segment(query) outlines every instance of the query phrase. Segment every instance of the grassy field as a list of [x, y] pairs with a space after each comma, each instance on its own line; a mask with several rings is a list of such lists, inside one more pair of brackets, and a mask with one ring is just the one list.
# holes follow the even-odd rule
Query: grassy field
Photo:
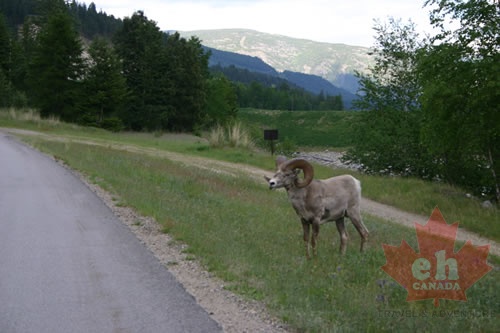
[[[490, 255], [490, 264], [496, 267], [467, 291], [468, 302], [440, 300], [440, 308], [435, 308], [432, 301], [406, 302], [406, 291], [379, 268], [386, 262], [381, 244], [399, 245], [403, 238], [417, 251], [416, 231], [368, 216], [363, 216], [371, 237], [368, 251], [363, 254], [358, 253], [359, 237], [349, 223], [347, 228], [351, 238], [346, 257], [338, 256], [338, 235], [334, 224], [323, 225], [320, 236], [319, 257], [312, 261], [305, 260], [301, 235], [302, 228], [283, 191], [269, 191], [265, 184], [256, 182], [244, 174], [234, 177], [151, 155], [114, 149], [114, 143], [120, 143], [248, 164], [271, 170], [274, 162], [269, 155], [237, 148], [211, 148], [205, 140], [184, 135], [114, 134], [95, 129], [83, 129], [68, 124], [5, 120], [0, 114], [0, 126], [14, 126], [34, 129], [49, 134], [57, 134], [66, 138], [65, 143], [38, 136], [24, 136], [25, 140], [41, 150], [58, 157], [112, 193], [122, 204], [134, 207], [142, 214], [154, 217], [168, 233], [189, 246], [187, 251], [209, 270], [226, 281], [225, 287], [249, 298], [263, 301], [272, 313], [300, 332], [423, 332], [496, 331], [500, 324], [500, 304], [497, 291], [500, 287], [500, 260]], [[402, 207], [408, 206], [428, 216], [437, 203], [449, 224], [460, 216], [468, 216], [483, 228], [488, 236], [493, 223], [498, 226], [498, 210], [489, 211], [479, 208], [478, 202], [468, 199], [457, 189], [415, 180], [357, 175], [362, 178], [364, 195]], [[324, 177], [341, 171], [317, 167], [317, 177]], [[78, 138], [104, 143], [100, 146], [77, 143]]]
[[[478, 201], [467, 198], [465, 193], [462, 189], [445, 184], [432, 183], [412, 178], [400, 178], [387, 176], [368, 176], [350, 171], [316, 167], [317, 177], [324, 178], [348, 172], [362, 180], [364, 196], [389, 205], [395, 206], [407, 211], [424, 215], [429, 215], [433, 208], [437, 205], [442, 211], [447, 212], [448, 223], [460, 221], [460, 226], [500, 242], [500, 217], [497, 209], [486, 210], [480, 206]], [[342, 111], [275, 111], [252, 109], [241, 109], [238, 115], [239, 119], [248, 127], [252, 129], [253, 136], [258, 140], [263, 136], [263, 129], [275, 128], [279, 129], [280, 141], [293, 141], [298, 149], [342, 149], [350, 145], [354, 132], [354, 127], [360, 116], [360, 112]]]
[[238, 114], [238, 118], [241, 122], [250, 128], [256, 139], [261, 139], [263, 135], [263, 129], [279, 129], [279, 141], [291, 141], [302, 148], [325, 147], [334, 147], [339, 148], [351, 146], [354, 133], [354, 126], [360, 115], [360, 112], [345, 111], [275, 111], [252, 109], [241, 109]]
[[384, 243], [398, 245], [404, 238], [417, 249], [415, 231], [367, 216], [365, 222], [371, 232], [370, 249], [364, 254], [358, 253], [359, 239], [353, 228], [349, 225], [350, 242], [347, 256], [337, 256], [338, 236], [334, 224], [324, 225], [321, 234], [318, 260], [307, 261], [304, 257], [300, 223], [290, 207], [284, 192], [271, 192], [264, 186], [245, 176], [231, 177], [159, 158], [88, 145], [46, 141], [31, 137], [30, 142], [43, 151], [61, 158], [119, 197], [120, 203], [133, 207], [143, 214], [151, 216], [161, 223], [165, 231], [189, 245], [188, 252], [201, 261], [209, 270], [227, 281], [226, 288], [250, 298], [263, 301], [273, 313], [299, 331], [316, 332], [335, 331], [370, 332], [393, 331], [494, 331], [499, 325], [500, 306], [496, 292], [500, 286], [500, 272], [497, 268], [468, 290], [468, 302], [442, 301], [440, 308], [434, 308], [432, 301], [406, 302], [406, 291], [380, 269], [386, 261], [380, 244]]

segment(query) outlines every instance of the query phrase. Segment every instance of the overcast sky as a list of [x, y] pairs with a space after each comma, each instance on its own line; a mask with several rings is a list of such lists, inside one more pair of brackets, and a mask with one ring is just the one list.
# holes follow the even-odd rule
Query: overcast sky
[[388, 17], [401, 18], [405, 23], [410, 19], [417, 24], [417, 31], [430, 31], [428, 21], [428, 8], [422, 8], [424, 0], [311, 0], [307, 1], [285, 0], [127, 0], [93, 0], [97, 9], [120, 18], [131, 16], [136, 10], [142, 10], [149, 19], [155, 21], [161, 30], [178, 30], [183, 31], [230, 28], [245, 28], [270, 33], [331, 43], [343, 43], [351, 45], [370, 46], [374, 45], [373, 19], [386, 21]]

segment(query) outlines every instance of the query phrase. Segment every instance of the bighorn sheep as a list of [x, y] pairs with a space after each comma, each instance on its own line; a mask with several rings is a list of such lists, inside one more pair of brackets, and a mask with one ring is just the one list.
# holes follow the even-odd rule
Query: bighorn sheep
[[[279, 156], [276, 161], [277, 172], [272, 178], [266, 177], [270, 189], [276, 189], [284, 187], [287, 191], [289, 199], [297, 214], [301, 219], [307, 259], [309, 257], [309, 241], [311, 224], [313, 232], [311, 241], [313, 256], [317, 255], [316, 244], [321, 224], [335, 220], [340, 237], [340, 253], [345, 255], [348, 238], [344, 223], [344, 217], [349, 217], [361, 237], [361, 251], [363, 251], [368, 238], [368, 230], [363, 224], [360, 212], [361, 188], [360, 181], [349, 175], [343, 175], [322, 180], [313, 180], [314, 172], [312, 165], [304, 159], [297, 159], [287, 160], [284, 156]], [[300, 180], [299, 175], [301, 169], [304, 174], [304, 179]]]

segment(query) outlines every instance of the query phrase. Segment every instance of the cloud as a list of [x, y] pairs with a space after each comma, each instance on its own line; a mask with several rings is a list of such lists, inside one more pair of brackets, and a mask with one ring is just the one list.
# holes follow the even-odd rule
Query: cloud
[[130, 16], [137, 10], [143, 10], [146, 16], [157, 23], [162, 30], [179, 30], [183, 31], [230, 28], [244, 28], [294, 37], [334, 43], [369, 46], [373, 44], [373, 19], [378, 18], [384, 20], [390, 16], [406, 20], [410, 18], [420, 27], [426, 28], [427, 18], [427, 11], [421, 8], [419, 2], [412, 0], [381, 0], [377, 1], [367, 0], [350, 1], [314, 0], [309, 1], [287, 0], [238, 0], [234, 1], [226, 0], [171, 0], [167, 1], [155, 0], [144, 0], [140, 2], [125, 0], [100, 0], [98, 7], [110, 14], [120, 17]]

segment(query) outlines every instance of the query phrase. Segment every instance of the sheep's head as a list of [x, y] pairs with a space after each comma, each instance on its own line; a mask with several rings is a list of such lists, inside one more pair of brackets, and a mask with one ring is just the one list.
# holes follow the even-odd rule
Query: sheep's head
[[[271, 178], [265, 177], [269, 184], [269, 189], [276, 189], [284, 187], [288, 189], [294, 186], [300, 188], [304, 188], [310, 184], [314, 176], [314, 171], [312, 165], [304, 159], [297, 159], [287, 160], [282, 156], [278, 156], [276, 161], [277, 173]], [[299, 174], [302, 169], [304, 175], [304, 179], [300, 180]]]

